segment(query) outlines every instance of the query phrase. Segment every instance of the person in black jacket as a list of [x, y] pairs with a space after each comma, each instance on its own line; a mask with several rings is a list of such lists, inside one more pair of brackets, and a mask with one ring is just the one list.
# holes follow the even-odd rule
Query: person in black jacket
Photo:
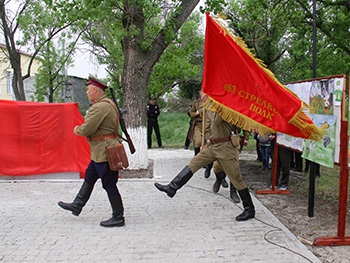
[[156, 99], [151, 97], [150, 102], [150, 103], [147, 107], [147, 115], [148, 121], [147, 130], [148, 148], [149, 150], [152, 146], [152, 132], [154, 128], [154, 130], [157, 138], [158, 146], [163, 149], [159, 128], [158, 121], [157, 119], [160, 113], [160, 109], [158, 104], [156, 104]]

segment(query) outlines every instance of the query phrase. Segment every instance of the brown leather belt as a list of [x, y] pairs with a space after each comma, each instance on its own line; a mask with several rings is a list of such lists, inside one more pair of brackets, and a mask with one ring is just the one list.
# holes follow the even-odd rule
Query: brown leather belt
[[229, 141], [231, 140], [230, 137], [229, 135], [229, 137], [214, 139], [215, 138], [210, 138], [211, 143], [215, 144], [218, 143]]
[[117, 138], [117, 135], [115, 134], [108, 134], [106, 135], [97, 136], [95, 137], [87, 136], [88, 141], [103, 141], [107, 139], [113, 139]]

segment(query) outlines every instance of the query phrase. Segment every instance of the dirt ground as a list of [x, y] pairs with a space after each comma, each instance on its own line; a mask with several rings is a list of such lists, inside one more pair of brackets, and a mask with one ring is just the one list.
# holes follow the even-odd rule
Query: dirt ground
[[[317, 238], [332, 236], [338, 236], [338, 201], [334, 202], [326, 201], [315, 198], [314, 202], [313, 217], [308, 217], [309, 202], [308, 193], [302, 193], [297, 185], [298, 180], [308, 180], [307, 174], [303, 173], [291, 171], [289, 187], [290, 195], [282, 194], [257, 194], [256, 191], [261, 190], [268, 189], [270, 184], [271, 170], [263, 172], [259, 163], [255, 161], [240, 160], [240, 169], [245, 181], [258, 200], [262, 203], [297, 237], [324, 263], [350, 263], [350, 246], [312, 246], [313, 242]], [[153, 162], [151, 159], [149, 169], [141, 171], [121, 171], [122, 178], [152, 178], [153, 170]], [[345, 236], [349, 239], [350, 233], [350, 212], [348, 211], [347, 215], [346, 232]]]
[[[301, 180], [308, 180], [308, 176], [304, 173], [291, 171], [288, 190], [290, 191], [290, 195], [280, 194], [255, 194], [258, 200], [264, 204], [276, 217], [318, 257], [321, 261], [326, 263], [335, 262], [343, 263], [350, 262], [350, 246], [312, 246], [313, 242], [317, 238], [332, 236], [338, 236], [338, 202], [325, 201], [317, 198], [314, 199], [313, 217], [308, 217], [309, 209], [309, 200], [308, 193], [302, 193], [296, 183]], [[271, 169], [267, 172], [263, 173], [258, 162], [241, 160], [240, 163], [241, 172], [250, 189], [255, 193], [258, 190], [269, 188], [270, 183]], [[347, 216], [346, 231], [346, 236], [349, 237], [350, 233], [350, 214], [348, 210]]]

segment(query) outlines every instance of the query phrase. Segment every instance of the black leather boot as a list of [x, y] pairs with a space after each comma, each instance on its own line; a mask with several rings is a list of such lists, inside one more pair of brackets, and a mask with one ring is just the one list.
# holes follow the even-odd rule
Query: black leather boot
[[193, 175], [193, 174], [188, 166], [185, 166], [181, 172], [167, 185], [164, 185], [157, 183], [154, 184], [157, 189], [161, 191], [166, 192], [168, 196], [172, 198], [175, 195], [177, 190], [179, 189], [188, 182]]
[[123, 214], [124, 214], [124, 210], [122, 200], [120, 195], [115, 197], [108, 196], [112, 208], [113, 214], [112, 212], [112, 216], [110, 219], [103, 221], [100, 222], [100, 225], [104, 227], [121, 227], [125, 225], [125, 220]]
[[240, 190], [238, 192], [242, 200], [243, 205], [244, 209], [243, 213], [242, 213], [236, 217], [236, 220], [239, 221], [245, 221], [247, 220], [255, 217], [255, 208], [252, 201], [248, 188], [244, 188], [246, 189]]
[[66, 210], [70, 210], [71, 211], [73, 215], [77, 216], [81, 213], [82, 209], [83, 208], [90, 197], [93, 189], [93, 186], [90, 186], [85, 180], [80, 190], [72, 203], [67, 203], [60, 201], [59, 200], [58, 205], [62, 208]]
[[239, 203], [240, 201], [240, 199], [237, 193], [237, 190], [236, 189], [230, 181], [230, 197], [235, 203]]
[[194, 148], [194, 153], [195, 157], [200, 151], [200, 148]]
[[207, 165], [205, 169], [204, 176], [205, 178], [209, 178], [210, 177], [210, 173], [213, 166], [213, 163], [212, 163], [208, 165]]
[[223, 181], [225, 177], [226, 176], [222, 170], [221, 172], [217, 173], [215, 173], [216, 179], [216, 180], [213, 185], [213, 192], [217, 193], [219, 190], [222, 183], [222, 179]]
[[224, 188], [228, 188], [228, 184], [226, 180], [225, 179], [224, 177], [221, 181], [221, 186]]

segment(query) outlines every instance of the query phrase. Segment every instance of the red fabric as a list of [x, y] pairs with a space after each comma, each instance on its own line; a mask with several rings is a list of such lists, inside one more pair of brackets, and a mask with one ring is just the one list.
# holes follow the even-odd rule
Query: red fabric
[[90, 160], [90, 147], [85, 137], [76, 136], [73, 132], [74, 127], [81, 124], [84, 120], [79, 111], [77, 103], [43, 103], [0, 100], [0, 147], [0, 175], [26, 175], [43, 174], [61, 172], [80, 172], [81, 176], [84, 177], [86, 168]]
[[[205, 44], [204, 69], [202, 89], [209, 97], [235, 111], [238, 112], [256, 122], [277, 131], [297, 137], [307, 138], [307, 135], [300, 128], [288, 123], [292, 118], [302, 107], [302, 101], [284, 88], [262, 69], [255, 60], [228, 35], [207, 13]], [[312, 123], [312, 120], [305, 116], [308, 123]]]

